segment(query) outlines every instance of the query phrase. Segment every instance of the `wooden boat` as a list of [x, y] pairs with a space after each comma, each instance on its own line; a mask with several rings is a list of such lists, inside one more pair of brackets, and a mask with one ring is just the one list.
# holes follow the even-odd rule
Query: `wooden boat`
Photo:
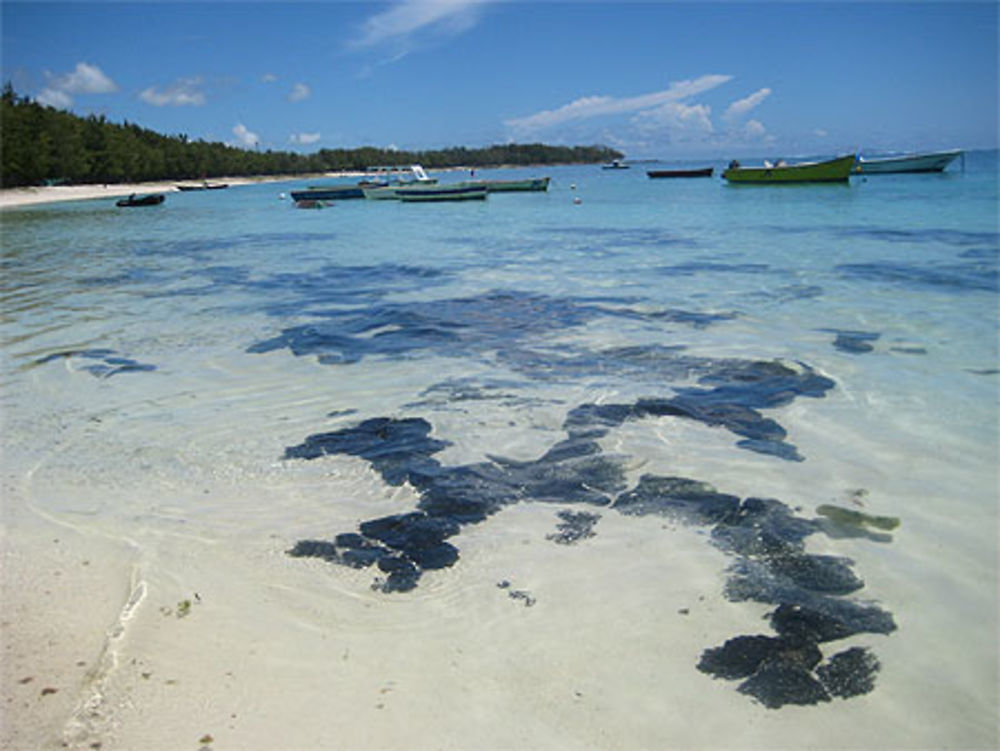
[[185, 192], [207, 190], [213, 190], [224, 189], [230, 186], [226, 183], [213, 183], [203, 182], [200, 184], [179, 184], [176, 186], [177, 190]]
[[294, 207], [301, 209], [322, 209], [331, 204], [325, 201], [310, 199], [301, 199], [294, 202]]
[[789, 164], [780, 161], [774, 165], [766, 161], [762, 167], [744, 167], [734, 160], [724, 172], [722, 176], [728, 181], [736, 183], [765, 184], [779, 184], [813, 182], [847, 182], [856, 161], [856, 155], [852, 154], [824, 161]]
[[116, 206], [121, 207], [128, 207], [151, 206], [162, 204], [165, 200], [164, 194], [151, 194], [143, 196], [138, 196], [132, 194], [126, 198], [121, 199], [116, 202]]
[[516, 180], [489, 180], [477, 181], [485, 184], [488, 192], [539, 191], [547, 191], [550, 180], [549, 176], [541, 178], [531, 178]]
[[629, 169], [630, 165], [626, 164], [620, 160], [616, 159], [606, 164], [602, 165], [602, 169]]
[[485, 185], [465, 182], [440, 185], [423, 185], [397, 189], [397, 197], [404, 202], [428, 202], [466, 200], [482, 200], [486, 198], [488, 192]]
[[399, 198], [397, 191], [404, 188], [431, 185], [437, 185], [438, 179], [429, 177], [420, 165], [411, 165], [409, 177], [397, 177], [389, 181], [369, 182], [359, 183], [362, 187], [365, 198], [372, 200], [394, 200]]
[[289, 192], [294, 201], [306, 200], [315, 200], [320, 201], [365, 198], [364, 188], [359, 185], [348, 185], [311, 186], [303, 190]]
[[715, 171], [713, 167], [706, 168], [684, 169], [650, 170], [646, 172], [649, 178], [684, 178], [711, 177]]
[[861, 156], [855, 168], [855, 173], [868, 174], [922, 173], [933, 172], [941, 172], [955, 159], [962, 154], [962, 149], [938, 152], [906, 155], [892, 157], [867, 159]]

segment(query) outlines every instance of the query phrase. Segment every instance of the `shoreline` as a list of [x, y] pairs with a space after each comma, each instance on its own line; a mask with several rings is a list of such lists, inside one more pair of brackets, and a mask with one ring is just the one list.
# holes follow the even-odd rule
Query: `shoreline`
[[[178, 193], [177, 184], [198, 184], [199, 180], [179, 180], [136, 183], [104, 184], [92, 184], [65, 186], [40, 186], [0, 189], [0, 210], [53, 203], [123, 197], [131, 194], [162, 193]], [[294, 181], [301, 179], [346, 177], [352, 173], [324, 173], [318, 174], [247, 177], [221, 177], [209, 181], [215, 183], [225, 183], [230, 187]]]
[[[44, 204], [123, 197], [132, 194], [169, 193], [179, 192], [177, 186], [202, 182], [196, 179], [179, 179], [181, 180], [109, 184], [89, 184], [62, 186], [38, 186], [11, 188], [0, 188], [0, 211]], [[290, 182], [314, 179], [337, 179], [368, 176], [372, 173], [361, 171], [334, 171], [330, 172], [293, 175], [222, 177], [210, 179], [209, 183], [224, 183], [231, 187]], [[508, 169], [512, 165], [501, 165], [496, 167], [481, 168], [459, 167], [433, 168], [432, 172], [458, 172], [473, 169]]]

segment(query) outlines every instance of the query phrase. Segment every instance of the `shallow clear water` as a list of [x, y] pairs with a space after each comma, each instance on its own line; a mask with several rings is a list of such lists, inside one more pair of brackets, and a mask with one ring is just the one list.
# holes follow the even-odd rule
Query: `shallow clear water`
[[[521, 604], [559, 586], [540, 563], [571, 549], [588, 566], [631, 572], [648, 587], [649, 566], [687, 529], [709, 558], [671, 563], [746, 618], [721, 640], [705, 637], [702, 657], [682, 679], [696, 692], [714, 674], [762, 703], [777, 706], [872, 694], [904, 717], [918, 700], [892, 687], [931, 681], [980, 710], [954, 719], [949, 736], [976, 742], [990, 737], [996, 696], [998, 275], [997, 154], [976, 152], [943, 175], [874, 176], [842, 186], [728, 186], [718, 179], [649, 180], [641, 164], [620, 172], [580, 167], [501, 171], [504, 176], [551, 174], [548, 193], [492, 194], [487, 201], [429, 205], [343, 200], [321, 211], [294, 210], [278, 195], [299, 183], [170, 195], [161, 207], [125, 210], [100, 200], [3, 212], [2, 397], [6, 469], [42, 511], [127, 539], [182, 537], [271, 551], [282, 566], [308, 565], [285, 550], [329, 559], [340, 588], [370, 593], [378, 604], [410, 597], [447, 597], [457, 575], [466, 587], [477, 577]], [[775, 646], [794, 680], [756, 663], [741, 676], [706, 659], [731, 636], [794, 637], [791, 626], [760, 619], [778, 606], [838, 620], [847, 634], [799, 637], [822, 652], [822, 664], [790, 665], [787, 640]], [[538, 533], [521, 557], [534, 582], [530, 594], [514, 580], [493, 581], [494, 561], [516, 559], [524, 528]], [[900, 520], [897, 526], [830, 519], [830, 507]], [[929, 645], [945, 631], [963, 647], [928, 661]], [[853, 657], [850, 687], [830, 677]], [[666, 477], [696, 481], [704, 485], [662, 487]], [[618, 608], [615, 592], [606, 592], [601, 607]], [[751, 498], [773, 499], [764, 511]]]

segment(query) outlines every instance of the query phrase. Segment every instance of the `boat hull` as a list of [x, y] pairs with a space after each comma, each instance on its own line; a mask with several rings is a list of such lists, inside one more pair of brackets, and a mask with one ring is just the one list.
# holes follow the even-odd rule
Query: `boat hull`
[[130, 197], [118, 200], [115, 206], [122, 207], [129, 207], [152, 206], [163, 204], [165, 200], [165, 196], [161, 194], [155, 194], [138, 197]]
[[732, 183], [759, 184], [779, 184], [829, 182], [847, 182], [856, 161], [856, 156], [852, 154], [823, 162], [808, 162], [799, 164], [756, 167], [731, 167], [723, 172], [723, 178]]
[[860, 159], [855, 171], [861, 174], [888, 174], [942, 172], [955, 159], [962, 154], [961, 149], [953, 151], [885, 158], [871, 159]]
[[364, 189], [356, 185], [346, 185], [343, 186], [311, 187], [305, 190], [299, 191], [291, 191], [291, 196], [294, 201], [304, 200], [341, 200], [365, 197]]
[[397, 197], [404, 202], [428, 202], [474, 200], [482, 200], [486, 198], [488, 192], [485, 185], [452, 184], [454, 185], [428, 186], [397, 189]]
[[550, 180], [549, 176], [542, 178], [531, 178], [519, 180], [487, 180], [481, 181], [486, 187], [488, 192], [513, 192], [517, 191], [534, 192], [547, 191]]
[[711, 177], [715, 171], [713, 167], [705, 168], [673, 170], [651, 170], [646, 172], [649, 178], [684, 178]]

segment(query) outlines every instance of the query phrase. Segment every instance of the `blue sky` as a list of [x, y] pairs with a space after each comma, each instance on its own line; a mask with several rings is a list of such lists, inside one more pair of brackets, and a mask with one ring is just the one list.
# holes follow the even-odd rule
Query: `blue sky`
[[304, 151], [367, 145], [411, 149], [485, 145], [511, 141], [579, 145], [603, 143], [635, 157], [794, 155], [955, 147], [995, 148], [998, 140], [998, 3], [992, 2], [620, 2], [553, 0], [404, 0], [400, 2], [97, 2], [2, 2], [2, 72], [19, 93], [80, 114], [102, 114], [112, 121], [128, 120], [160, 132], [267, 149]]

